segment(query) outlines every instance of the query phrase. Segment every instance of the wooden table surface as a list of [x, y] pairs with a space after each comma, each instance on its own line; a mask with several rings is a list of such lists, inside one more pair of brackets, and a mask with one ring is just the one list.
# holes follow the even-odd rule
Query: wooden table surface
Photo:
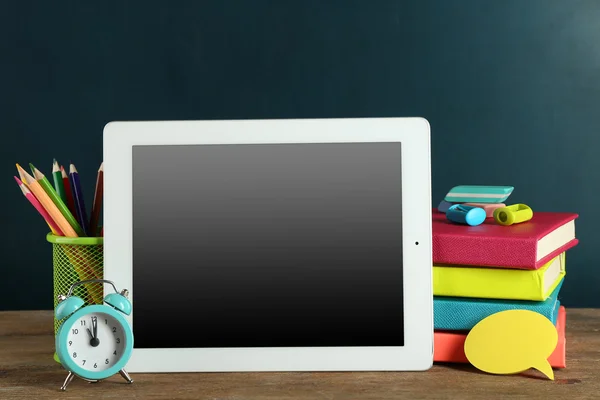
[[118, 375], [96, 384], [90, 384], [75, 378], [64, 393], [59, 390], [67, 373], [52, 358], [54, 349], [51, 311], [0, 312], [0, 399], [79, 399], [84, 398], [155, 399], [264, 399], [275, 400], [298, 399], [490, 399], [496, 398], [559, 399], [600, 399], [600, 309], [567, 309], [567, 368], [555, 371], [555, 381], [546, 380], [538, 371], [531, 370], [519, 375], [499, 376], [482, 373], [468, 365], [436, 365], [427, 372], [309, 373], [213, 373], [181, 374], [131, 374], [134, 383], [129, 385]]

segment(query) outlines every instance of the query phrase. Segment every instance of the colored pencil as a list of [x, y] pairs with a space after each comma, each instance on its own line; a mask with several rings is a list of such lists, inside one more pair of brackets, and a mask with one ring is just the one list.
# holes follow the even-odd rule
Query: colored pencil
[[65, 190], [67, 200], [67, 204], [69, 209], [72, 214], [72, 215], [76, 215], [76, 210], [72, 190], [70, 183], [69, 178], [63, 166], [60, 167], [62, 179]]
[[60, 198], [46, 177], [34, 166], [30, 163], [35, 179], [54, 203], [64, 217], [69, 223], [78, 236], [86, 236], [85, 230], [83, 230], [64, 202]]
[[52, 169], [52, 174], [54, 183], [54, 187], [57, 193], [63, 202], [63, 203], [67, 204], [67, 199], [64, 185], [61, 174], [60, 168], [58, 162], [54, 158]]
[[95, 237], [97, 233], [100, 213], [102, 207], [103, 197], [103, 162], [98, 171], [92, 210], [89, 227], [90, 232], [90, 236]]
[[27, 187], [27, 183], [25, 182], [25, 178], [23, 174], [24, 170], [20, 167], [18, 163], [17, 164], [17, 169], [19, 176], [21, 182]]
[[64, 236], [64, 234], [60, 228], [48, 213], [37, 199], [20, 179], [15, 176], [14, 178], [19, 186], [23, 194], [27, 199], [36, 209], [39, 213], [44, 219], [54, 234], [60, 236]]
[[[52, 232], [56, 235], [71, 237], [78, 237], [78, 234], [63, 213], [59, 206], [61, 202], [63, 203], [63, 207], [68, 210], [46, 177], [30, 163], [34, 178], [26, 173], [18, 163], [17, 166], [19, 175], [23, 177], [21, 188], [24, 194], [29, 193], [26, 197], [35, 205], [36, 203], [42, 208], [37, 210], [45, 217], [48, 217], [47, 222]], [[97, 278], [101, 278], [95, 270], [91, 268], [86, 254], [81, 252], [76, 246], [60, 246], [61, 249], [68, 258], [76, 273], [80, 279]], [[101, 294], [93, 293], [88, 285], [86, 285], [87, 291], [89, 298], [87, 301], [91, 304], [100, 304], [102, 301]], [[70, 215], [76, 225], [81, 229], [71, 213]], [[62, 182], [62, 175], [60, 179]]]
[[70, 164], [69, 175], [70, 181], [74, 197], [75, 203], [78, 219], [86, 235], [90, 236], [89, 235], [88, 221], [83, 194], [80, 182], [79, 175], [73, 163]]
[[28, 187], [33, 194], [41, 204], [58, 226], [65, 236], [70, 237], [78, 237], [78, 235], [74, 229], [66, 219], [53, 201], [48, 195], [42, 186], [17, 163], [17, 166], [25, 180], [23, 182], [28, 185]]

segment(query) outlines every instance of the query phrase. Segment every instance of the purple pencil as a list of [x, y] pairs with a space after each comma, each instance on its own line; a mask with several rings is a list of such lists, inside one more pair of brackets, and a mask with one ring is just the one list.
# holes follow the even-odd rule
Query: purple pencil
[[69, 178], [73, 193], [77, 218], [86, 236], [89, 236], [88, 218], [87, 215], [81, 186], [79, 176], [77, 170], [71, 162], [69, 172]]

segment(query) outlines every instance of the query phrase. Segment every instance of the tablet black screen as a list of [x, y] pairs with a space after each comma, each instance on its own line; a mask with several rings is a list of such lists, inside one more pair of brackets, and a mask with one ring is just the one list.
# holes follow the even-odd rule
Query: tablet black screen
[[329, 143], [323, 144], [166, 145], [133, 146], [133, 325], [136, 348], [372, 346], [403, 346], [403, 284], [401, 154], [400, 143]]

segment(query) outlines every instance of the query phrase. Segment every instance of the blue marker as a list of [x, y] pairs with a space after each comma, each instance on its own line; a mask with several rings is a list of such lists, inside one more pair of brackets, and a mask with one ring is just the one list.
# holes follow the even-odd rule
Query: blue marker
[[461, 224], [466, 224], [471, 226], [475, 226], [479, 225], [485, 221], [486, 217], [486, 212], [483, 208], [471, 206], [467, 206], [460, 204], [456, 204], [451, 206], [446, 213], [447, 218], [449, 221]]

